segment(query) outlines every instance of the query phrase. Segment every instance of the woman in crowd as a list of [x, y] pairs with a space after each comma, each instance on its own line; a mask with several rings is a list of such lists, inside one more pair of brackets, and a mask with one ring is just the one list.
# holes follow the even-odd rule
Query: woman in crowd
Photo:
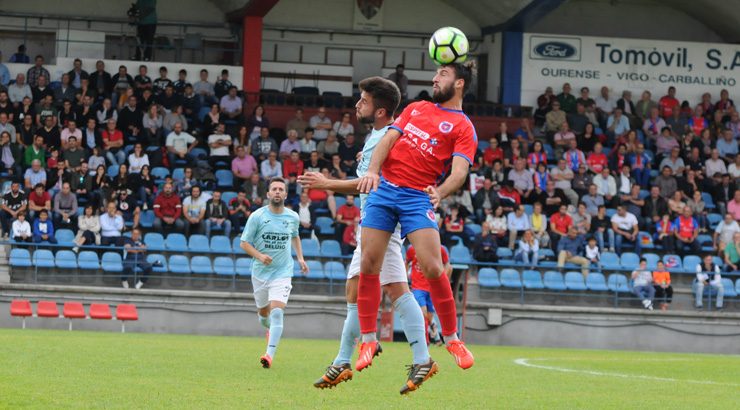
[[487, 215], [485, 223], [487, 224], [491, 234], [496, 237], [499, 246], [507, 246], [506, 240], [507, 236], [507, 225], [508, 227], [507, 219], [504, 213], [503, 207], [497, 206], [492, 213]]
[[72, 249], [76, 252], [78, 251], [80, 246], [87, 245], [100, 245], [100, 231], [101, 229], [99, 217], [95, 211], [95, 208], [91, 203], [84, 208], [83, 216], [82, 214], [78, 219], [78, 231], [74, 241], [76, 246]]
[[144, 134], [150, 143], [150, 145], [161, 145], [162, 137], [163, 118], [160, 113], [158, 104], [152, 104], [149, 108], [145, 114], [144, 112], [142, 122], [144, 129]]
[[333, 130], [340, 136], [344, 138], [349, 134], [354, 134], [354, 128], [351, 122], [351, 116], [349, 112], [344, 112], [341, 121], [336, 121], [333, 126]]
[[85, 184], [85, 188], [88, 193], [88, 202], [92, 205], [94, 205], [96, 209], [102, 210], [110, 196], [110, 180], [106, 173], [106, 169], [104, 165], [98, 165], [94, 174], [90, 174], [86, 177]]
[[533, 206], [533, 212], [530, 218], [530, 223], [532, 228], [532, 232], [536, 240], [538, 240], [540, 246], [544, 248], [549, 246], [548, 221], [547, 216], [542, 213], [542, 204], [539, 202], [535, 202]]
[[140, 172], [143, 166], [149, 166], [149, 159], [148, 154], [144, 152], [143, 147], [141, 143], [136, 143], [133, 152], [128, 156], [128, 160], [129, 168], [130, 173], [135, 174]]
[[264, 107], [261, 105], [259, 105], [254, 108], [252, 115], [248, 118], [246, 122], [250, 135], [250, 143], [254, 140], [260, 136], [261, 128], [265, 127], [268, 128], [270, 127], [270, 122], [265, 113]]
[[538, 260], [539, 242], [533, 234], [531, 230], [526, 230], [522, 237], [518, 242], [518, 247], [514, 255], [514, 261], [523, 263], [527, 267], [531, 269], [535, 269], [537, 265]]
[[139, 173], [131, 175], [130, 182], [130, 188], [133, 193], [138, 195], [138, 200], [140, 204], [145, 210], [152, 206], [155, 195], [157, 191], [154, 179], [151, 175], [149, 165], [144, 165]]
[[533, 171], [538, 169], [538, 164], [543, 163], [547, 166], [547, 155], [544, 149], [543, 143], [538, 140], [533, 143], [532, 150], [527, 157], [527, 161], [529, 169]]
[[[218, 103], [212, 104], [209, 112], [205, 116], [203, 120], [203, 127], [206, 133], [214, 131], [221, 120], [220, 113], [220, 108]], [[242, 129], [246, 131], [246, 126], [243, 125], [240, 130], [240, 136]], [[240, 141], [243, 146], [247, 138]]]
[[462, 238], [466, 246], [468, 245], [464, 234], [464, 220], [459, 212], [459, 208], [455, 205], [450, 208], [449, 213], [445, 218], [443, 224], [443, 232], [442, 230], [443, 243], [449, 248], [456, 244], [457, 240], [452, 238], [455, 236]]
[[705, 207], [706, 205], [702, 197], [702, 192], [699, 190], [695, 190], [691, 198], [687, 202], [685, 206], [689, 207], [692, 210], [693, 216], [697, 221], [702, 232], [703, 231], [707, 231], [708, 227], [708, 213]]

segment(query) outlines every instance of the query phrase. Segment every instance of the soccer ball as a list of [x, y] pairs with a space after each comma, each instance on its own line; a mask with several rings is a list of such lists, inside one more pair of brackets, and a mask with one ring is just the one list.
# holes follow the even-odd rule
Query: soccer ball
[[459, 29], [452, 27], [444, 27], [437, 30], [430, 39], [429, 44], [429, 54], [436, 64], [440, 65], [456, 63], [461, 63], [466, 60], [469, 47], [468, 41], [464, 33]]

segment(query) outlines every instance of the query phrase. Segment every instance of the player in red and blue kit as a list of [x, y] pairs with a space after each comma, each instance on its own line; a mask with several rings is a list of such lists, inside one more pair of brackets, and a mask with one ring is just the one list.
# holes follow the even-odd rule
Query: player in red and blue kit
[[[378, 310], [381, 296], [379, 274], [388, 243], [397, 223], [401, 224], [401, 235], [408, 238], [416, 250], [419, 265], [429, 284], [430, 295], [440, 320], [447, 348], [461, 368], [466, 369], [473, 365], [474, 358], [457, 335], [457, 313], [451, 287], [444, 268], [439, 250], [441, 245], [434, 209], [442, 199], [457, 191], [466, 179], [477, 148], [477, 139], [474, 126], [462, 110], [462, 98], [472, 81], [473, 67], [468, 63], [439, 66], [433, 81], [433, 103], [424, 101], [412, 103], [400, 115], [375, 148], [368, 171], [358, 184], [359, 192], [369, 193], [362, 218], [361, 246], [362, 251], [357, 303], [362, 341], [356, 367], [359, 371], [370, 365], [373, 359], [381, 350], [376, 338]], [[412, 365], [406, 387], [413, 390], [438, 371], [437, 363], [430, 359], [429, 363]]]
[[[430, 338], [436, 343], [440, 343], [439, 338], [433, 318], [435, 311], [431, 298], [429, 284], [422, 272], [416, 257], [416, 251], [411, 245], [406, 252], [406, 262], [411, 268], [410, 278], [411, 280], [411, 291], [414, 297], [421, 308], [425, 319], [425, 328], [427, 331], [427, 343]], [[445, 273], [449, 275], [452, 270], [449, 260], [449, 256], [447, 251], [443, 245], [440, 249], [443, 264], [445, 269]]]

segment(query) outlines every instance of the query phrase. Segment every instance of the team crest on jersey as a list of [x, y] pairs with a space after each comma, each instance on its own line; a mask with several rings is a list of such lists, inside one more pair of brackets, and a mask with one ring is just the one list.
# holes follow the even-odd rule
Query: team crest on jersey
[[440, 123], [438, 129], [443, 133], [447, 133], [451, 132], [453, 128], [453, 124], [449, 122], [445, 121], [444, 121]]
[[435, 138], [431, 138], [429, 142], [432, 146], [436, 146], [438, 144], [438, 140]]
[[417, 116], [421, 114], [421, 112], [415, 109], [413, 109], [410, 115], [413, 116]]
[[432, 221], [436, 221], [435, 215], [433, 211], [434, 210], [429, 209], [427, 212], [427, 217]]

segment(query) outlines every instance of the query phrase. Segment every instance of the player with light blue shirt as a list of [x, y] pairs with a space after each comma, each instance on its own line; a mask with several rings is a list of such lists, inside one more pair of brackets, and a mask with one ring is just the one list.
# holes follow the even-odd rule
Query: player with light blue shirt
[[[420, 307], [409, 290], [405, 264], [402, 253], [402, 240], [399, 228], [391, 237], [385, 256], [380, 275], [383, 290], [393, 302], [394, 308], [400, 314], [404, 331], [413, 352], [413, 364], [420, 366], [429, 366], [430, 371], [436, 364], [430, 359], [426, 340], [424, 318]], [[388, 130], [388, 126], [393, 123], [393, 113], [400, 103], [400, 93], [394, 83], [379, 77], [371, 77], [360, 82], [361, 96], [355, 107], [359, 123], [374, 125], [372, 131], [366, 138], [362, 153], [357, 169], [358, 176], [364, 175], [368, 168], [373, 151]], [[361, 251], [359, 245], [354, 253], [348, 271], [346, 286], [347, 313], [342, 332], [339, 352], [334, 361], [327, 369], [324, 375], [313, 384], [318, 388], [331, 388], [344, 381], [351, 380], [353, 375], [350, 361], [354, 351], [355, 340], [360, 336], [360, 329], [357, 308], [357, 301]], [[357, 181], [329, 179], [317, 172], [308, 172], [297, 178], [304, 188], [323, 189], [345, 194], [358, 194]], [[367, 195], [360, 195], [361, 211]], [[358, 244], [360, 243], [358, 231]]]
[[299, 221], [298, 213], [284, 207], [287, 196], [287, 184], [282, 178], [277, 177], [270, 180], [267, 193], [268, 205], [264, 206], [251, 214], [246, 224], [241, 237], [241, 248], [254, 259], [251, 272], [255, 303], [258, 309], [258, 318], [261, 325], [268, 329], [268, 344], [266, 353], [259, 358], [263, 368], [270, 368], [282, 334], [284, 311], [292, 288], [291, 281], [294, 266], [291, 254], [291, 247], [295, 248], [297, 260], [304, 274], [308, 272], [308, 267], [304, 260], [298, 231]]

